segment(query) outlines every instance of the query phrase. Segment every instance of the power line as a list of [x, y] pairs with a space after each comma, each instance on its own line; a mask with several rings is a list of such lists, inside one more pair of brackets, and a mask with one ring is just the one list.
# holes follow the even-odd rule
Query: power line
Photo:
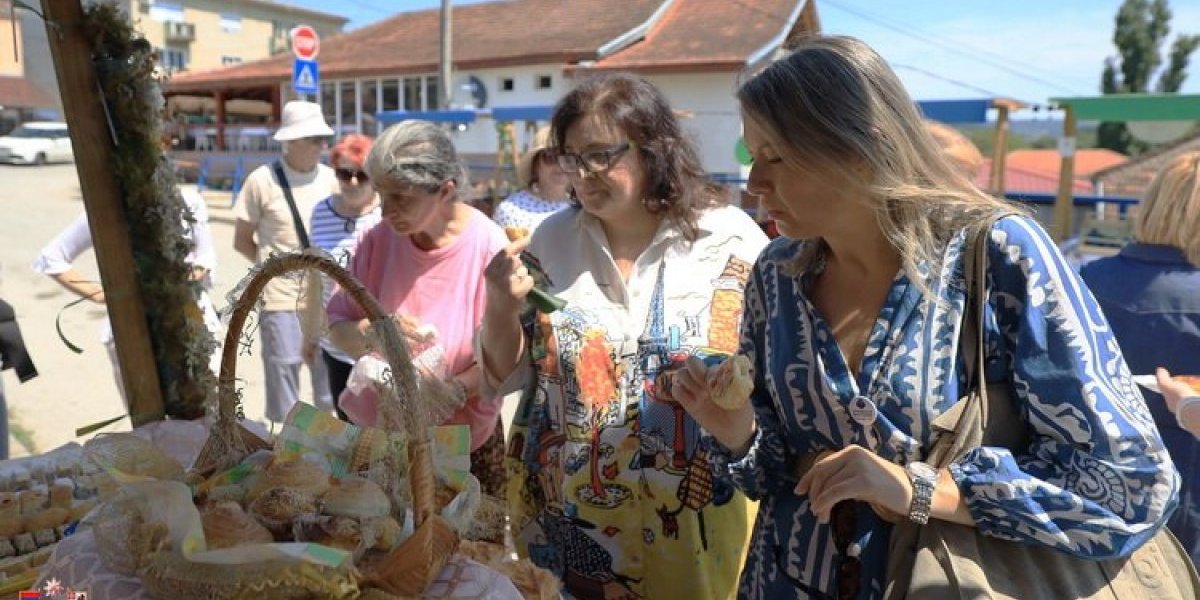
[[[981, 93], [989, 97], [1008, 97], [1007, 95], [999, 93], [958, 80], [944, 76], [922, 68], [911, 65], [893, 62], [888, 62], [893, 68], [911, 70], [942, 81]], [[1035, 103], [1019, 100], [1025, 104], [1034, 105]]]
[[1028, 68], [1022, 65], [1020, 69], [1011, 67], [993, 59], [966, 51], [962, 45], [944, 42], [898, 26], [889, 21], [867, 14], [833, 0], [824, 0], [823, 4], [833, 7], [882, 27], [920, 41], [976, 60], [1021, 78], [1055, 88], [1070, 94], [1080, 94], [1077, 90], [1071, 89], [1057, 83], [1028, 74]]

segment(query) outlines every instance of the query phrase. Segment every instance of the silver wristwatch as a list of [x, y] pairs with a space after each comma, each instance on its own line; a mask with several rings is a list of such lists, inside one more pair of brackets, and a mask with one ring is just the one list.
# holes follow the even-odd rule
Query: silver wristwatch
[[915, 461], [907, 464], [906, 469], [912, 483], [913, 495], [909, 513], [910, 520], [916, 524], [923, 525], [927, 523], [930, 517], [932, 498], [939, 474], [935, 468], [924, 462]]

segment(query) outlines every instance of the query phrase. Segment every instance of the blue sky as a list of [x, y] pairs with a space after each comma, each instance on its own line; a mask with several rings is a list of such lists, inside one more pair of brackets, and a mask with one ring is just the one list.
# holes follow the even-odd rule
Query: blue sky
[[[988, 96], [1005, 96], [1036, 103], [1057, 96], [1098, 94], [1103, 59], [1116, 53], [1111, 41], [1114, 18], [1122, 0], [953, 0], [816, 0], [824, 32], [855, 35], [873, 46], [888, 60], [916, 99], [974, 98]], [[281, 0], [289, 3], [340, 14], [351, 19], [348, 28], [358, 28], [398, 12], [440, 6], [440, 0]], [[1171, 0], [1173, 33], [1190, 24], [1189, 33], [1200, 33], [1200, 0]], [[1200, 57], [1194, 53], [1184, 92], [1200, 94]], [[455, 7], [474, 3], [480, 0], [454, 0]], [[612, 0], [619, 7], [622, 0]]]

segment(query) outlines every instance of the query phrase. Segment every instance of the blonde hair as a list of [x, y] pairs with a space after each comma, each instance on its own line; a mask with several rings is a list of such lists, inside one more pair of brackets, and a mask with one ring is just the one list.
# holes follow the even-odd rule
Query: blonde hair
[[1143, 243], [1172, 246], [1182, 250], [1190, 263], [1200, 267], [1200, 151], [1183, 153], [1169, 162], [1154, 178], [1139, 209], [1134, 236], [1136, 240]]
[[958, 130], [941, 122], [926, 120], [925, 125], [929, 133], [950, 159], [952, 164], [970, 181], [974, 182], [983, 161], [983, 156], [975, 144]]
[[[876, 203], [877, 222], [882, 232], [899, 253], [906, 272], [919, 273], [922, 265], [934, 274], [941, 272], [945, 247], [956, 234], [998, 211], [1024, 212], [1009, 203], [986, 194], [961, 175], [930, 134], [910, 97], [884, 59], [862, 41], [851, 37], [818, 35], [801, 38], [790, 53], [744, 82], [737, 94], [747, 118], [756, 124], [788, 166], [835, 180], [837, 184], [859, 189]], [[805, 270], [813, 267], [827, 249], [823, 241], [816, 239], [798, 259], [796, 269]], [[926, 295], [931, 291], [919, 277], [913, 279]]]

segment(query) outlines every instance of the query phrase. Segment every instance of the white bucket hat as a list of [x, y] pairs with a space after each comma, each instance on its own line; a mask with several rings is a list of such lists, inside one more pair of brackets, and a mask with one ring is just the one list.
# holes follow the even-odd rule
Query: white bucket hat
[[320, 107], [317, 103], [302, 101], [288, 101], [282, 109], [282, 126], [275, 132], [273, 139], [277, 141], [288, 141], [310, 137], [317, 137], [332, 136], [334, 132], [325, 121]]

